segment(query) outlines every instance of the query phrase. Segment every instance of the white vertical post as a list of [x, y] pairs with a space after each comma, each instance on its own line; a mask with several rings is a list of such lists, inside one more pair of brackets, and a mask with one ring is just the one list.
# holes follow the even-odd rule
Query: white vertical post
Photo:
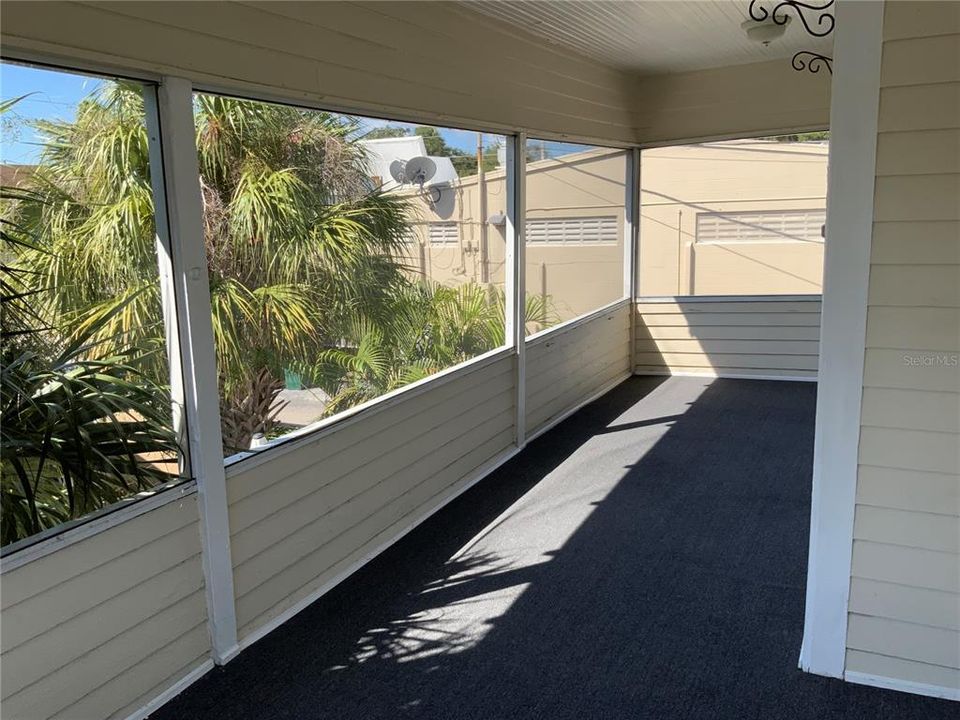
[[830, 127], [831, 132], [819, 371], [816, 414], [810, 537], [804, 632], [799, 664], [804, 671], [842, 678], [845, 665], [847, 618], [853, 538], [873, 214], [884, 2], [845, 2], [837, 3]]
[[526, 165], [526, 134], [521, 132], [508, 139], [506, 177], [507, 188], [506, 305], [506, 340], [514, 348], [516, 401], [515, 442], [519, 449], [525, 445], [525, 425], [526, 421], [525, 400], [525, 284], [524, 197]]
[[225, 663], [238, 652], [227, 500], [220, 427], [218, 385], [203, 227], [203, 214], [195, 138], [192, 84], [186, 79], [165, 77], [158, 90], [155, 108], [148, 100], [147, 115], [152, 131], [159, 136], [159, 168], [153, 173], [156, 184], [165, 186], [157, 199], [157, 228], [169, 234], [173, 298], [175, 303], [183, 382], [183, 398], [189, 441], [190, 468], [198, 486], [202, 552], [213, 659], [219, 664]]
[[172, 412], [171, 417], [180, 450], [178, 457], [178, 469], [180, 477], [188, 477], [192, 475], [189, 453], [189, 438], [184, 409], [186, 403], [175, 293], [175, 285], [169, 227], [166, 210], [167, 205], [161, 153], [159, 119], [157, 113], [157, 86], [145, 85], [142, 90], [144, 99], [151, 181], [155, 209], [154, 216], [156, 235], [155, 239], [167, 359]]
[[629, 351], [631, 373], [635, 365], [636, 331], [637, 313], [636, 306], [640, 219], [640, 149], [634, 148], [628, 152], [626, 166], [623, 266], [623, 293], [629, 300], [630, 323], [630, 347]]

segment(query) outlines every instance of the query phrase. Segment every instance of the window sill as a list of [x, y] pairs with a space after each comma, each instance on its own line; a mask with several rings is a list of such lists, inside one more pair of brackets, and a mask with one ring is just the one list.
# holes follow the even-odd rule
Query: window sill
[[152, 491], [141, 493], [79, 518], [10, 544], [0, 549], [0, 575], [7, 573], [45, 556], [129, 521], [136, 517], [197, 493], [197, 483], [193, 479], [174, 481]]
[[234, 454], [225, 459], [227, 479], [310, 444], [381, 411], [494, 363], [515, 353], [513, 348], [506, 346], [488, 352], [381, 396], [331, 417], [313, 423], [272, 441], [258, 450]]

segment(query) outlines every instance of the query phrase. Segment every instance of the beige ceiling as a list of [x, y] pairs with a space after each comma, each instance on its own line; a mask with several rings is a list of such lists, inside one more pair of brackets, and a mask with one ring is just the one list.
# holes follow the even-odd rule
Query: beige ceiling
[[[646, 74], [686, 71], [784, 58], [788, 61], [796, 51], [807, 50], [830, 54], [831, 38], [819, 39], [808, 34], [797, 16], [793, 16], [784, 35], [767, 46], [749, 40], [740, 25], [748, 18], [749, 0], [463, 0], [471, 9], [521, 29], [547, 41], [616, 68]], [[816, 22], [816, 15], [808, 14], [809, 22]]]

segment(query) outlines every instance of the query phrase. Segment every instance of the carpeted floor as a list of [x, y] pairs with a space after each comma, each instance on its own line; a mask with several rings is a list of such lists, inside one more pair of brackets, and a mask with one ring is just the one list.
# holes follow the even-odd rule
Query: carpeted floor
[[796, 667], [802, 631], [815, 397], [814, 384], [730, 380], [633, 378], [566, 421], [337, 588], [223, 668], [217, 668], [152, 717], [165, 720], [452, 718], [463, 720], [530, 718], [771, 719], [956, 720], [957, 704], [844, 683], [802, 673]]

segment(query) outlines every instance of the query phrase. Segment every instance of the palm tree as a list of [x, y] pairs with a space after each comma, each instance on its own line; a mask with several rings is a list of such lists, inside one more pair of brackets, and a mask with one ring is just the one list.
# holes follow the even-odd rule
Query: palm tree
[[[357, 123], [340, 115], [200, 94], [195, 103], [200, 187], [218, 369], [224, 453], [247, 450], [254, 434], [274, 430], [285, 370], [296, 369], [334, 393], [328, 413], [376, 396], [503, 344], [504, 296], [494, 288], [470, 284], [456, 289], [414, 282], [400, 260], [412, 210], [407, 199], [372, 186]], [[138, 368], [158, 387], [168, 381], [147, 138], [140, 86], [110, 81], [79, 104], [75, 120], [36, 122], [44, 148], [27, 193], [16, 204], [13, 221], [39, 239], [36, 247], [21, 247], [14, 262], [44, 319], [67, 339], [88, 336], [87, 359], [102, 360], [134, 347], [141, 350]], [[542, 299], [528, 299], [528, 319], [544, 324], [550, 313]]]
[[[17, 342], [4, 343], [0, 376], [0, 421], [2, 514], [0, 518], [0, 542], [5, 545], [178, 477], [178, 446], [172, 424], [168, 389], [154, 382], [141, 368], [150, 357], [137, 346], [104, 354], [93, 338], [102, 328], [95, 324], [58, 346], [50, 356], [51, 342], [38, 343], [40, 350], [25, 349], [24, 338], [42, 331], [18, 328]], [[3, 294], [4, 311], [17, 299]], [[100, 323], [108, 323], [114, 318], [105, 314]]]
[[390, 316], [393, 294], [406, 283], [403, 268], [395, 259], [405, 238], [409, 208], [405, 200], [372, 187], [355, 122], [342, 116], [212, 96], [199, 96], [197, 104], [197, 133], [214, 326], [221, 385], [221, 415], [226, 449], [247, 449], [253, 433], [270, 431], [284, 368], [311, 362], [323, 351], [341, 344], [358, 315], [382, 321]]
[[[357, 313], [380, 320], [388, 316], [390, 299], [403, 281], [403, 269], [394, 259], [406, 229], [406, 201], [371, 187], [355, 124], [342, 116], [201, 94], [196, 101], [197, 142], [219, 380], [225, 453], [247, 449], [253, 432], [270, 430], [284, 367], [313, 359], [320, 351], [339, 344]], [[19, 252], [18, 265], [31, 273], [33, 289], [56, 288], [42, 294], [43, 313], [76, 334], [96, 325], [96, 340], [111, 340], [122, 345], [163, 347], [163, 319], [157, 271], [153, 204], [142, 96], [138, 85], [110, 81], [79, 105], [75, 120], [36, 122], [44, 147], [31, 187], [44, 201], [20, 203], [17, 221], [29, 226], [43, 247]], [[163, 383], [167, 370], [163, 352], [150, 354], [152, 379]], [[90, 351], [109, 353], [110, 345], [94, 342]]]
[[[149, 348], [126, 344], [126, 337], [108, 337], [107, 342], [94, 340], [125, 310], [122, 305], [74, 328], [59, 327], [48, 311], [58, 288], [44, 284], [50, 281], [19, 261], [25, 256], [44, 259], [49, 266], [57, 265], [42, 237], [33, 233], [51, 201], [65, 202], [64, 195], [18, 187], [3, 187], [0, 196], [3, 211], [0, 217], [0, 322], [0, 463], [0, 545], [11, 543], [177, 477], [178, 446], [172, 424], [169, 391], [143, 372], [155, 361]], [[16, 100], [0, 105], [0, 114], [12, 107]]]
[[[471, 283], [450, 287], [427, 281], [403, 285], [394, 298], [392, 313], [384, 322], [362, 317], [352, 324], [343, 347], [333, 348], [320, 353], [316, 365], [300, 368], [306, 376], [314, 378], [333, 397], [325, 410], [331, 414], [374, 398], [505, 344], [505, 292], [496, 286]], [[529, 323], [546, 325], [556, 322], [552, 306], [539, 295], [527, 295], [526, 312]]]

